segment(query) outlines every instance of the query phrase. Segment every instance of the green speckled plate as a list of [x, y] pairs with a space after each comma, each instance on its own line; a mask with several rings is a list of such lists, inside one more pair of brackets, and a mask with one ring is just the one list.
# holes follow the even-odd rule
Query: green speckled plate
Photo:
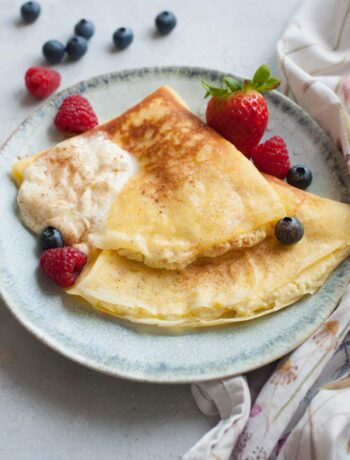
[[[66, 295], [37, 272], [38, 258], [34, 236], [24, 228], [18, 218], [16, 203], [16, 188], [10, 178], [10, 169], [17, 155], [31, 154], [59, 141], [61, 136], [53, 129], [52, 121], [59, 103], [69, 94], [81, 92], [88, 96], [101, 121], [114, 117], [160, 86], [166, 84], [178, 91], [194, 112], [203, 115], [205, 107], [200, 79], [219, 82], [224, 74], [207, 69], [170, 67], [132, 70], [100, 76], [78, 84], [51, 98], [22, 124], [3, 147], [0, 157], [0, 217], [0, 291], [5, 302], [19, 321], [39, 339], [57, 351], [81, 364], [112, 375], [148, 382], [180, 383], [214, 379], [244, 372], [259, 367], [276, 359], [290, 351], [307, 338], [327, 317], [335, 307], [350, 277], [350, 260], [346, 261], [335, 270], [323, 287], [313, 296], [309, 296], [291, 306], [269, 316], [242, 324], [199, 330], [176, 334], [154, 328], [138, 327], [130, 323], [109, 318], [93, 310], [85, 303]], [[311, 167], [314, 174], [314, 182], [309, 190], [323, 196], [349, 202], [349, 178], [343, 157], [318, 125], [299, 107], [278, 92], [273, 92], [268, 97], [270, 120], [267, 135], [278, 134], [285, 138], [294, 161]]]

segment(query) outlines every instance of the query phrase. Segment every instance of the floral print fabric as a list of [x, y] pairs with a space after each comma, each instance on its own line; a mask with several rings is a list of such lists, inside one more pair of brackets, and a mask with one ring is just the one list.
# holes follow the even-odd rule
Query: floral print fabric
[[350, 144], [349, 140], [350, 126], [348, 114], [350, 99], [349, 52], [350, 36], [350, 0], [306, 0], [302, 4], [277, 46], [280, 72], [282, 83], [281, 87], [282, 91], [309, 112], [331, 136], [336, 144], [341, 148], [348, 161], [350, 157]]
[[[302, 417], [299, 425], [294, 418], [294, 426], [290, 424], [296, 412], [304, 413], [310, 402], [310, 395], [309, 391], [318, 381], [323, 370], [327, 370], [327, 365], [333, 356], [337, 345], [343, 341], [350, 329], [350, 287], [348, 287], [340, 305], [327, 322], [296, 350], [280, 362], [261, 390], [250, 412], [250, 418], [239, 440], [235, 447], [231, 458], [235, 460], [249, 460], [275, 458], [279, 458], [279, 454], [285, 451], [290, 442], [295, 438], [294, 430], [299, 426], [303, 427], [303, 435], [306, 439], [310, 423], [322, 426], [323, 419], [318, 420], [318, 416], [310, 416], [315, 410], [313, 405], [326, 404], [320, 395], [321, 402], [315, 400], [307, 411], [306, 420]], [[344, 353], [341, 361], [335, 359], [332, 372], [328, 369], [328, 377], [331, 379], [339, 376], [339, 369], [344, 373], [350, 370], [347, 354]], [[301, 449], [299, 458], [305, 459], [314, 458]], [[334, 412], [333, 399], [325, 399], [329, 405], [328, 411]], [[350, 403], [348, 412], [344, 419], [347, 423], [349, 429], [350, 411]], [[338, 353], [347, 348], [344, 344]], [[308, 444], [300, 441], [301, 446]], [[322, 406], [325, 412], [326, 407]], [[329, 458], [339, 458], [330, 456]]]
[[348, 459], [350, 455], [350, 440], [349, 436], [350, 424], [350, 379], [347, 377], [336, 385], [320, 390], [319, 392], [311, 402], [302, 418], [287, 438], [279, 451], [278, 460], [299, 460], [297, 459], [333, 460]]

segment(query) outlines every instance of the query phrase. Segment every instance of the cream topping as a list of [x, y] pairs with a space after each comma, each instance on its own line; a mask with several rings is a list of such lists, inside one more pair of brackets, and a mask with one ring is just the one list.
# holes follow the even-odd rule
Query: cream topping
[[78, 245], [86, 250], [89, 243], [89, 235], [105, 224], [112, 203], [118, 193], [128, 181], [138, 170], [138, 163], [134, 156], [113, 142], [105, 135], [101, 133], [94, 133], [88, 136], [79, 136], [68, 139], [51, 148], [34, 160], [25, 170], [23, 182], [19, 190], [18, 202], [22, 219], [29, 228], [36, 233], [40, 233], [42, 229], [49, 225], [56, 227], [62, 232], [66, 244]]

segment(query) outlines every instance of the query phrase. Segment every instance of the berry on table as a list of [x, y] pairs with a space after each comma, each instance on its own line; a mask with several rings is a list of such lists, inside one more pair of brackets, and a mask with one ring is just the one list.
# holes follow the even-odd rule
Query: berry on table
[[78, 134], [95, 127], [98, 123], [97, 117], [92, 107], [87, 99], [81, 95], [77, 94], [66, 97], [59, 108], [54, 121], [57, 128], [64, 132], [68, 132]]
[[164, 35], [168, 34], [175, 28], [177, 21], [177, 20], [175, 16], [172, 12], [167, 11], [163, 11], [157, 15], [155, 19], [155, 23], [156, 27], [160, 34]]
[[291, 166], [290, 163], [287, 147], [283, 139], [279, 136], [275, 136], [254, 148], [251, 153], [251, 156], [255, 166], [262, 172], [272, 175], [281, 179], [285, 178]]
[[95, 29], [94, 24], [90, 21], [85, 19], [81, 19], [75, 26], [74, 31], [76, 36], [81, 36], [87, 40], [88, 40], [94, 35]]
[[42, 49], [44, 57], [45, 57], [48, 62], [52, 64], [56, 64], [60, 62], [63, 58], [65, 54], [65, 47], [60, 41], [56, 40], [50, 40], [46, 42], [45, 42]]
[[84, 56], [87, 51], [88, 46], [87, 45], [87, 41], [84, 37], [80, 36], [75, 36], [69, 40], [67, 44], [66, 49], [67, 53], [72, 60], [78, 60], [83, 56]]
[[292, 167], [291, 167], [287, 175], [287, 181], [289, 184], [301, 189], [306, 189], [311, 183], [313, 178], [312, 173], [310, 169], [302, 165], [296, 165]]
[[87, 256], [81, 251], [73, 247], [60, 247], [46, 250], [40, 258], [40, 267], [55, 283], [62, 287], [67, 288], [73, 285], [86, 264], [87, 262]]
[[304, 234], [304, 228], [301, 222], [297, 218], [293, 217], [287, 217], [289, 216], [283, 218], [278, 221], [275, 227], [275, 235], [277, 240], [284, 244], [294, 244], [301, 240]]
[[218, 87], [203, 81], [203, 85], [207, 91], [205, 97], [212, 96], [208, 103], [206, 111], [206, 118], [208, 125], [219, 133], [229, 141], [234, 144], [234, 146], [250, 159], [252, 149], [257, 146], [265, 131], [268, 121], [268, 108], [264, 96], [259, 93], [276, 88], [279, 84], [279, 80], [271, 76], [270, 70], [267, 65], [262, 65], [256, 72], [252, 80], [245, 80], [243, 83], [231, 77], [226, 77], [223, 79], [224, 87]]
[[53, 93], [59, 86], [61, 81], [61, 76], [57, 71], [43, 67], [32, 67], [27, 70], [25, 77], [25, 84], [27, 89], [30, 94], [39, 99], [47, 97]]
[[114, 32], [113, 37], [113, 41], [117, 49], [122, 50], [126, 48], [132, 43], [134, 35], [131, 29], [126, 27], [121, 27]]
[[64, 241], [61, 233], [57, 228], [50, 226], [48, 226], [42, 231], [39, 237], [39, 243], [42, 250], [47, 250], [52, 248], [63, 247], [64, 247]]
[[30, 23], [34, 22], [39, 16], [41, 11], [41, 7], [39, 3], [35, 1], [31, 1], [24, 3], [21, 7], [20, 11], [22, 17], [25, 22]]

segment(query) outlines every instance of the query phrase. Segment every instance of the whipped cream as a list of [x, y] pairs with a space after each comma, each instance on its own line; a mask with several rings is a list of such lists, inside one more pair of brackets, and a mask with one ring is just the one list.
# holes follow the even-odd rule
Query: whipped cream
[[138, 163], [134, 156], [113, 142], [105, 135], [101, 133], [93, 133], [68, 139], [49, 149], [34, 160], [25, 170], [24, 179], [18, 192], [18, 202], [22, 219], [29, 228], [36, 233], [40, 233], [44, 227], [51, 225], [59, 229], [63, 235], [66, 244], [78, 246], [86, 252], [89, 248], [89, 236], [92, 232], [96, 232], [106, 221], [113, 200], [126, 183], [138, 171]]

